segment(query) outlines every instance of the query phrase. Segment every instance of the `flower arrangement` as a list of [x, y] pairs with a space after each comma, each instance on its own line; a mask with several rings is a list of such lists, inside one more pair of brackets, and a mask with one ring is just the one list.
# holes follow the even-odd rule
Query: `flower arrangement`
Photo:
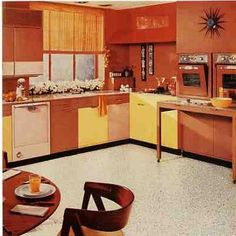
[[94, 79], [92, 80], [86, 80], [82, 81], [78, 80], [72, 81], [60, 81], [56, 82], [52, 81], [42, 82], [31, 84], [29, 90], [31, 95], [51, 94], [60, 93], [72, 92], [75, 91], [77, 92], [90, 91], [103, 89], [102, 88], [104, 84], [104, 81], [99, 79]]

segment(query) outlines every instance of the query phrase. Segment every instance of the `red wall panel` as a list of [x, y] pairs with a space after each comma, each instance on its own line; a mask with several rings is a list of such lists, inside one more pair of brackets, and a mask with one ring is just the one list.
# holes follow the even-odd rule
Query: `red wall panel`
[[[209, 2], [177, 2], [177, 53], [200, 52], [236, 52], [236, 45], [235, 41], [236, 35], [236, 2], [230, 1], [225, 2], [221, 1], [215, 1]], [[227, 22], [221, 24], [226, 29], [221, 31], [220, 38], [216, 35], [211, 38], [209, 34], [205, 37], [205, 32], [200, 32], [202, 25], [198, 24], [202, 21], [200, 17], [204, 15], [204, 10], [208, 11], [211, 9], [215, 9], [219, 8], [221, 14], [224, 14], [223, 20]]]

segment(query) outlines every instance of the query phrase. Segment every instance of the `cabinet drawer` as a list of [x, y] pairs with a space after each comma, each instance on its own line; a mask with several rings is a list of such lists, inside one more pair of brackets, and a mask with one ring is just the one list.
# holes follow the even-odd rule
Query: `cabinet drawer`
[[79, 108], [94, 107], [98, 107], [98, 96], [94, 96], [90, 97], [85, 97], [79, 98], [78, 106]]
[[129, 94], [117, 94], [119, 95], [115, 94], [117, 95], [108, 95], [108, 105], [116, 104], [129, 103]]
[[51, 110], [61, 111], [64, 110], [62, 111], [69, 110], [78, 109], [78, 99], [64, 99], [60, 100], [56, 100], [51, 102]]

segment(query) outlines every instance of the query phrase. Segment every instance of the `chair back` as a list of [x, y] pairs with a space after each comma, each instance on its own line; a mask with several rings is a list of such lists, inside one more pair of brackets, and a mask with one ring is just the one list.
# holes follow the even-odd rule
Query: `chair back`
[[[86, 182], [84, 186], [84, 196], [83, 200], [82, 209], [76, 209], [66, 208], [64, 215], [64, 219], [61, 234], [61, 236], [67, 236], [71, 225], [76, 235], [83, 235], [81, 228], [81, 226], [85, 226], [91, 229], [102, 231], [106, 231], [110, 232], [119, 230], [125, 227], [128, 222], [129, 217], [132, 206], [134, 199], [134, 195], [132, 191], [125, 187], [119, 185], [104, 183]], [[113, 210], [106, 210], [102, 201], [102, 197], [111, 200], [121, 206], [117, 209]], [[88, 210], [89, 201], [91, 196], [92, 196], [96, 205], [99, 210]]]

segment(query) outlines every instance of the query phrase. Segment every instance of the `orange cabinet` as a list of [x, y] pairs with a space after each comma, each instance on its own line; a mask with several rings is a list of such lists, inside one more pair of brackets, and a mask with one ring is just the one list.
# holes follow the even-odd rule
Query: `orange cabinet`
[[108, 141], [115, 141], [119, 140], [128, 139], [129, 137], [129, 94], [118, 94], [114, 95], [111, 95], [107, 96], [108, 106]]
[[14, 60], [14, 49], [13, 51], [14, 45], [14, 39], [13, 28], [11, 27], [3, 27], [3, 33], [2, 37], [3, 43], [3, 58], [2, 58], [4, 62], [9, 62]]
[[226, 160], [232, 161], [232, 119], [228, 117], [216, 117], [215, 115], [214, 120], [214, 153], [214, 157]]
[[24, 27], [14, 28], [14, 35], [15, 43], [14, 54], [15, 61], [42, 61], [43, 59], [43, 43], [42, 45], [43, 37], [43, 32], [42, 28], [35, 28], [27, 27], [29, 28]]
[[180, 112], [180, 117], [182, 128], [182, 149], [185, 151], [208, 156], [213, 156], [213, 118], [208, 115], [194, 113]]
[[187, 112], [180, 112], [180, 116], [182, 141], [181, 145], [183, 150], [189, 152], [216, 158], [231, 161], [232, 159], [232, 122], [231, 118], [225, 117], [221, 117], [195, 113]]
[[3, 27], [2, 41], [3, 45], [3, 55], [2, 53], [3, 59], [3, 75], [13, 75], [14, 73], [14, 29], [11, 27]]
[[113, 104], [108, 106], [108, 140], [110, 141], [114, 141], [118, 140], [127, 139], [129, 138], [129, 103], [125, 103], [121, 104]]
[[36, 76], [43, 73], [43, 40], [42, 17], [42, 11], [34, 11], [18, 9], [9, 9], [7, 8], [3, 10], [3, 76], [23, 76], [25, 75]]
[[51, 118], [51, 153], [55, 153], [64, 151], [71, 150], [78, 148], [78, 110], [77, 99], [67, 99], [63, 100], [59, 100], [53, 101], [51, 103], [51, 110], [50, 114]]

